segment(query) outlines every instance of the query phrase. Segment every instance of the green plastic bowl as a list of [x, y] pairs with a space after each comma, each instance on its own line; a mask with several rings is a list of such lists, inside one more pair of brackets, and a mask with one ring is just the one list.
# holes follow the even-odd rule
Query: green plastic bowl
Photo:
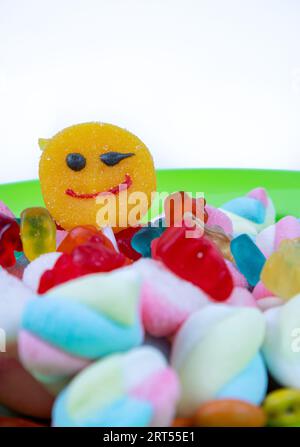
[[[277, 219], [289, 214], [300, 217], [300, 171], [266, 170], [242, 169], [169, 169], [167, 170], [157, 170], [158, 191], [163, 192], [171, 192], [182, 190], [193, 193], [199, 192], [203, 192], [208, 203], [217, 206], [235, 197], [243, 195], [255, 187], [265, 187], [273, 199], [277, 213]], [[0, 199], [8, 205], [18, 217], [23, 209], [28, 207], [44, 205], [38, 180], [27, 181], [0, 185]]]

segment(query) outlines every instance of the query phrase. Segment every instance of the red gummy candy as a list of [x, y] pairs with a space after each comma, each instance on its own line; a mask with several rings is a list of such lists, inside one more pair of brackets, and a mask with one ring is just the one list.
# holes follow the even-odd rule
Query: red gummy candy
[[73, 228], [63, 240], [57, 249], [58, 252], [68, 253], [70, 254], [77, 246], [85, 244], [91, 240], [92, 238], [96, 236], [98, 241], [103, 243], [103, 245], [113, 249], [113, 245], [109, 239], [100, 231], [95, 228], [96, 227], [86, 225], [88, 226], [80, 226]]
[[0, 214], [0, 265], [5, 268], [11, 267], [15, 264], [16, 260], [14, 255], [14, 251], [22, 251], [22, 243], [20, 237], [20, 229], [18, 224], [15, 219], [9, 217], [1, 213]]
[[53, 268], [44, 272], [40, 280], [38, 291], [41, 295], [51, 288], [70, 280], [87, 274], [101, 272], [108, 272], [115, 269], [129, 264], [131, 261], [122, 254], [115, 251], [114, 249], [104, 245], [102, 238], [96, 235], [91, 238], [87, 244], [78, 246], [70, 253], [63, 253], [56, 262]]
[[194, 198], [190, 197], [187, 193], [183, 191], [179, 191], [174, 193], [170, 195], [165, 199], [164, 206], [166, 225], [167, 227], [174, 226], [180, 226], [184, 216], [184, 213], [190, 213], [204, 223], [206, 223], [208, 219], [208, 214], [205, 208], [206, 202], [204, 198]]
[[171, 270], [180, 277], [192, 283], [200, 288], [217, 301], [223, 301], [227, 299], [233, 290], [233, 281], [229, 270], [221, 254], [215, 244], [203, 236], [202, 237], [186, 238], [186, 227], [170, 227], [164, 232], [160, 238], [156, 240], [152, 247], [152, 254], [154, 258], [160, 260]]
[[141, 226], [137, 226], [135, 227], [129, 227], [123, 230], [122, 230], [115, 234], [116, 239], [120, 252], [124, 254], [125, 256], [134, 261], [140, 259], [142, 255], [132, 248], [131, 243], [131, 241], [135, 233], [139, 231], [142, 227]]

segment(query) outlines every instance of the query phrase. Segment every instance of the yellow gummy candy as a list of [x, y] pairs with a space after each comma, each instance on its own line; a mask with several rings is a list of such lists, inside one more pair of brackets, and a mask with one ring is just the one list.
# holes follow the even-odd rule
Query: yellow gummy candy
[[282, 298], [288, 299], [300, 293], [300, 239], [294, 239], [292, 240], [285, 240], [281, 242], [279, 249], [270, 256], [266, 262], [262, 271], [261, 276], [262, 281], [266, 288], [276, 295]]
[[[40, 139], [40, 146], [43, 151], [40, 161], [39, 174], [43, 197], [47, 208], [57, 223], [65, 229], [69, 230], [77, 226], [88, 225], [100, 226], [110, 225], [116, 230], [128, 226], [127, 219], [130, 212], [137, 204], [134, 193], [144, 193], [148, 205], [144, 208], [139, 217], [143, 215], [151, 204], [151, 194], [156, 188], [156, 180], [153, 162], [150, 152], [141, 140], [126, 130], [111, 124], [93, 122], [75, 125], [64, 129], [49, 140]], [[109, 215], [103, 216], [99, 211], [104, 204], [104, 196], [115, 199], [116, 207], [115, 219], [106, 219]]]
[[54, 222], [48, 211], [44, 208], [38, 207], [26, 208], [21, 214], [21, 218], [20, 233], [23, 246], [23, 251], [30, 262], [42, 254], [56, 251], [56, 227]]

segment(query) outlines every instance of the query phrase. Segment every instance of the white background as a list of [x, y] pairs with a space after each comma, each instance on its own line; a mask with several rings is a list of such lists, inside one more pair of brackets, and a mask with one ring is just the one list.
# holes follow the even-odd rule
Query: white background
[[49, 137], [62, 128], [73, 123], [95, 120], [111, 122], [127, 128], [137, 134], [151, 149], [158, 167], [210, 166], [235, 167], [259, 167], [300, 169], [300, 0], [73, 0], [0, 0], [0, 182], [37, 177], [39, 150], [37, 144], [38, 137]]

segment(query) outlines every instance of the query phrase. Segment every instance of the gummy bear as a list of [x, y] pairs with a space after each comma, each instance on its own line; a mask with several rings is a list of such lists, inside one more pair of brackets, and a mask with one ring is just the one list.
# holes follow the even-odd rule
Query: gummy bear
[[20, 237], [20, 229], [18, 224], [16, 220], [10, 217], [0, 213], [0, 265], [5, 268], [10, 267], [14, 265], [16, 261], [14, 251], [22, 251], [22, 243]]
[[190, 197], [187, 193], [183, 191], [179, 191], [174, 193], [170, 195], [165, 199], [164, 206], [165, 216], [166, 222], [166, 226], [180, 226], [183, 220], [186, 213], [191, 214], [203, 223], [207, 222], [208, 216], [205, 207], [206, 201], [202, 198], [194, 198]]
[[256, 286], [260, 279], [260, 275], [264, 265], [266, 261], [265, 257], [261, 251], [247, 234], [242, 234], [237, 237], [231, 241], [231, 251], [237, 266], [239, 270], [246, 278], [248, 282], [251, 286]]
[[134, 235], [139, 231], [141, 227], [137, 226], [138, 227], [129, 227], [125, 229], [120, 231], [115, 235], [119, 250], [122, 253], [127, 257], [132, 260], [135, 261], [141, 258], [141, 254], [134, 250], [131, 245], [131, 241]]
[[261, 279], [266, 288], [281, 298], [288, 299], [300, 293], [300, 238], [296, 239], [282, 241], [278, 250], [273, 253], [267, 260], [261, 273]]
[[160, 238], [154, 241], [155, 242], [152, 253], [153, 257], [163, 262], [169, 269], [182, 278], [189, 281], [203, 290], [217, 301], [223, 301], [227, 299], [233, 290], [233, 280], [224, 259], [216, 246], [204, 236], [191, 238], [186, 238], [186, 227], [170, 227], [164, 232]]
[[139, 231], [135, 233], [131, 241], [131, 245], [133, 249], [142, 255], [142, 257], [151, 257], [151, 244], [154, 239], [159, 238], [164, 231], [165, 231], [165, 227], [154, 227], [148, 226], [150, 227], [145, 227], [140, 229]]
[[87, 274], [99, 272], [108, 272], [117, 268], [130, 264], [132, 262], [121, 253], [116, 252], [113, 248], [108, 247], [103, 241], [103, 238], [98, 235], [94, 235], [86, 244], [77, 246], [71, 253], [63, 253], [56, 262], [53, 268], [44, 272], [40, 280], [38, 291], [41, 295], [51, 288], [70, 280]]
[[204, 230], [204, 234], [206, 237], [208, 239], [216, 245], [222, 254], [224, 258], [232, 262], [233, 260], [230, 247], [231, 239], [222, 229], [223, 228], [215, 226], [213, 227], [209, 227], [205, 225]]
[[56, 251], [56, 226], [47, 209], [40, 207], [26, 208], [21, 214], [21, 224], [20, 229], [24, 252], [27, 258], [31, 261], [35, 259], [39, 256], [45, 253]]
[[97, 240], [102, 242], [107, 247], [113, 249], [113, 245], [111, 242], [103, 233], [92, 226], [80, 226], [73, 228], [63, 240], [57, 249], [58, 252], [69, 253], [69, 254], [78, 246], [83, 245], [91, 240], [95, 236], [97, 236]]

